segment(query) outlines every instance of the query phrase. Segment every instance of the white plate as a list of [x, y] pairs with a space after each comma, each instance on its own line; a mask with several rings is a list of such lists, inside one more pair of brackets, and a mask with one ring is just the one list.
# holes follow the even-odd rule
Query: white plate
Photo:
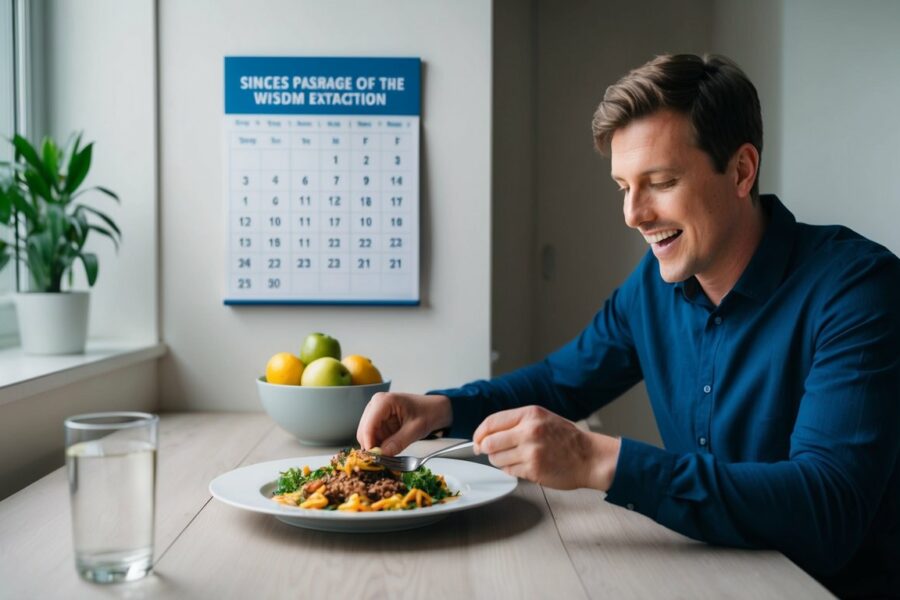
[[454, 512], [466, 510], [487, 504], [508, 495], [516, 488], [518, 480], [495, 468], [472, 462], [441, 458], [432, 459], [426, 466], [436, 474], [443, 475], [451, 491], [461, 491], [460, 498], [444, 504], [410, 510], [357, 513], [304, 509], [282, 505], [271, 500], [279, 473], [293, 467], [309, 466], [312, 470], [330, 463], [331, 455], [282, 459], [239, 468], [219, 476], [210, 483], [209, 490], [216, 499], [235, 507], [255, 512], [273, 515], [280, 520], [293, 526], [332, 532], [383, 532], [415, 528], [433, 523]]

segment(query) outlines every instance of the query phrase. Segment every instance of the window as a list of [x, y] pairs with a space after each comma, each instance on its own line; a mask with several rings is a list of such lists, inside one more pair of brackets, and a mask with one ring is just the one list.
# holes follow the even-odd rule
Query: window
[[[14, 24], [13, 0], [0, 0], [0, 91], [0, 133], [5, 138], [11, 136], [15, 128], [15, 105]], [[0, 151], [0, 160], [8, 160], [11, 156], [8, 146], [4, 144]]]
[[[0, 0], [0, 161], [12, 160], [14, 154], [11, 145], [6, 141], [16, 132], [33, 140], [39, 130], [41, 108], [35, 86], [38, 79], [32, 76], [38, 57], [40, 35], [34, 25], [40, 21], [41, 3], [33, 3], [28, 0]], [[21, 276], [20, 269], [21, 265], [12, 259], [0, 273], [0, 347], [18, 344], [18, 332], [12, 296], [18, 288], [17, 281]], [[9, 238], [9, 231], [2, 233]]]
[[[15, 83], [15, 28], [14, 0], [0, 0], [0, 161], [12, 161], [13, 153], [10, 146], [6, 141], [12, 136], [16, 129], [15, 124], [16, 88]], [[7, 346], [17, 343], [16, 317], [12, 302], [12, 294], [16, 290], [15, 267], [14, 261], [10, 261], [0, 273], [0, 346]], [[5, 241], [10, 241], [10, 232], [4, 230], [2, 234]]]

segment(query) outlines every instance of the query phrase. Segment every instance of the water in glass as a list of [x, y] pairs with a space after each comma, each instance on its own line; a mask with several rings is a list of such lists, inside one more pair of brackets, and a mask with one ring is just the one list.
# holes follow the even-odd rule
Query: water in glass
[[153, 551], [156, 449], [154, 444], [143, 440], [109, 438], [77, 443], [67, 448], [67, 465], [70, 489], [76, 568], [85, 579], [102, 583], [139, 579], [148, 573], [152, 567]]

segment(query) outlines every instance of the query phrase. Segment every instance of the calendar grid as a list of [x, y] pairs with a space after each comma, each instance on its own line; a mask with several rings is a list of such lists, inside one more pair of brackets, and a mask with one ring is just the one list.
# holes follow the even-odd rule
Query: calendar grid
[[[399, 283], [418, 284], [411, 271], [416, 265], [418, 241], [414, 226], [417, 220], [417, 195], [409, 191], [417, 186], [417, 172], [411, 170], [418, 147], [418, 118], [374, 119], [364, 117], [287, 119], [268, 116], [230, 118], [226, 125], [230, 145], [228, 191], [231, 209], [229, 232], [232, 250], [229, 262], [230, 304], [275, 303], [353, 303], [355, 293], [370, 296], [361, 304], [394, 302], [386, 297]], [[263, 299], [254, 291], [261, 286], [268, 292]], [[314, 297], [314, 290], [324, 291], [327, 297]], [[411, 300], [396, 298], [406, 305]]]

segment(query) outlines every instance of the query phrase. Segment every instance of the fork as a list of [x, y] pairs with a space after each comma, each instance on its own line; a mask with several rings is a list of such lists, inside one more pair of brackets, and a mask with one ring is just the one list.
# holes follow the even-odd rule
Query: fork
[[430, 459], [453, 451], [471, 447], [474, 441], [466, 441], [446, 447], [422, 457], [406, 456], [398, 456], [392, 457], [379, 455], [375, 455], [375, 462], [382, 465], [391, 471], [408, 472], [414, 471]]

